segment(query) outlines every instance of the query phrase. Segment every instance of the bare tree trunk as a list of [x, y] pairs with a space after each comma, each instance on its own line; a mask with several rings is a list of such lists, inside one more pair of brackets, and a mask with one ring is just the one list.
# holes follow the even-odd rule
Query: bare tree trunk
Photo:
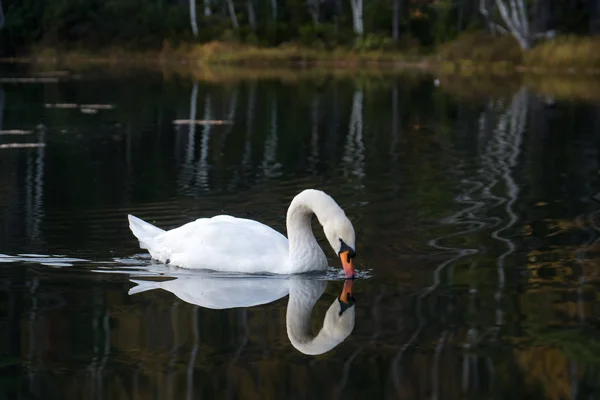
[[523, 0], [509, 0], [508, 6], [505, 0], [494, 0], [494, 3], [497, 7], [507, 29], [491, 21], [490, 8], [487, 0], [480, 0], [480, 12], [484, 17], [488, 26], [492, 32], [498, 31], [504, 34], [510, 33], [515, 39], [523, 50], [531, 49], [532, 37], [530, 33], [529, 22], [525, 5]]
[[393, 11], [392, 32], [392, 36], [394, 44], [398, 44], [399, 34], [400, 11], [401, 4], [401, 0], [393, 0]]
[[[589, 19], [589, 31], [590, 35], [596, 35], [600, 33], [600, 0], [589, 0], [589, 7], [588, 11]], [[1, 6], [0, 9], [1, 11]]]
[[363, 4], [362, 0], [350, 0], [352, 10], [353, 20], [353, 24], [354, 32], [357, 36], [361, 36], [364, 34], [363, 17]]
[[226, 0], [230, 16], [234, 29], [238, 29], [239, 28], [239, 24], [237, 18], [234, 3], [233, 5], [233, 0]]
[[457, 31], [458, 33], [462, 32], [463, 23], [464, 15], [464, 1], [462, 0], [458, 0], [458, 10], [457, 27]]
[[489, 9], [488, 2], [490, 0], [480, 0], [479, 6], [479, 10], [480, 14], [484, 17], [485, 23], [491, 33], [494, 33], [494, 25], [491, 21], [489, 13]]
[[517, 41], [522, 49], [527, 50], [531, 47], [529, 28], [529, 24], [524, 3], [523, 0], [510, 0], [510, 8], [505, 4], [504, 0], [495, 0], [496, 5], [510, 33]]
[[0, 132], [3, 128], [3, 118], [5, 101], [5, 97], [4, 92], [2, 88], [0, 88]]
[[211, 16], [212, 14], [211, 5], [210, 0], [204, 0], [204, 16], [207, 17]]
[[319, 0], [308, 0], [308, 6], [314, 25], [318, 25], [320, 21], [320, 15]]
[[341, 15], [342, 17], [342, 1], [340, 0], [334, 0], [335, 10], [335, 17], [334, 19], [335, 29], [336, 35], [339, 31], [339, 20]]
[[548, 31], [550, 28], [552, 9], [552, 5], [550, 1], [546, 0], [536, 0], [534, 8], [533, 17], [533, 31], [536, 33], [542, 33]]
[[508, 30], [497, 24], [492, 21], [490, 14], [490, 9], [493, 5], [495, 0], [480, 0], [479, 10], [482, 16], [484, 17], [486, 25], [491, 33], [494, 34], [498, 31], [503, 34], [509, 34]]
[[192, 30], [194, 36], [198, 36], [198, 29], [196, 19], [196, 5], [195, 0], [189, 0], [190, 12], [190, 18]]
[[271, 4], [272, 16], [273, 21], [275, 21], [277, 20], [278, 10], [277, 0], [271, 0]]
[[247, 0], [247, 5], [248, 17], [249, 23], [252, 29], [252, 30], [256, 30], [256, 18], [254, 10], [253, 1], [254, 0]]
[[2, 29], [4, 25], [5, 21], [5, 18], [3, 10], [2, 1], [0, 0], [0, 29]]

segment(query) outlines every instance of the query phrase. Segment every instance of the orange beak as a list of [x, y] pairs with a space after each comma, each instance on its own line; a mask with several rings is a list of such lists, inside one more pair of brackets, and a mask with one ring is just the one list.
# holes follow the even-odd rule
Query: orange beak
[[346, 275], [346, 278], [353, 279], [354, 279], [356, 274], [354, 269], [353, 262], [352, 258], [350, 256], [350, 252], [348, 251], [344, 251], [340, 253], [340, 257], [345, 275]]
[[341, 302], [346, 303], [350, 303], [352, 299], [353, 301], [352, 293], [352, 289], [354, 282], [354, 280], [349, 279], [345, 279], [344, 286], [341, 294], [339, 298]]

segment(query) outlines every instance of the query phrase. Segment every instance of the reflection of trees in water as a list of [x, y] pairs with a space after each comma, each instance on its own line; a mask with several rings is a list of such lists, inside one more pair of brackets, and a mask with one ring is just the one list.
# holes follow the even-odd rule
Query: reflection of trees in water
[[[529, 104], [529, 94], [526, 88], [521, 88], [513, 97], [505, 112], [501, 113], [497, 119], [495, 128], [490, 129], [491, 136], [484, 134], [480, 135], [484, 140], [483, 151], [480, 156], [482, 164], [482, 178], [487, 180], [482, 189], [482, 196], [495, 202], [490, 207], [496, 207], [504, 203], [505, 217], [493, 224], [498, 228], [491, 232], [491, 237], [503, 243], [507, 250], [496, 258], [497, 273], [497, 290], [495, 295], [497, 304], [496, 315], [496, 324], [498, 328], [503, 325], [502, 297], [506, 280], [505, 275], [505, 259], [516, 250], [515, 242], [502, 234], [514, 226], [518, 220], [517, 216], [513, 208], [519, 197], [520, 190], [514, 175], [522, 145]], [[488, 120], [494, 117], [483, 114], [480, 120], [482, 128], [489, 127]], [[499, 183], [503, 184], [504, 194], [494, 194], [494, 189]]]
[[[41, 241], [40, 229], [44, 212], [44, 189], [45, 155], [46, 127], [40, 126], [36, 131], [37, 141], [43, 146], [32, 149], [4, 149], [2, 155], [8, 163], [14, 160], [20, 160], [20, 156], [24, 155], [26, 164], [24, 182], [22, 176], [13, 172], [15, 182], [8, 185], [3, 188], [9, 202], [24, 209], [25, 215], [19, 218], [19, 227], [13, 231], [22, 231], [29, 241]], [[4, 123], [4, 116], [6, 100], [4, 91], [0, 87], [0, 130], [7, 129]], [[19, 215], [19, 211], [7, 204], [6, 215], [7, 222]], [[8, 173], [12, 173], [12, 168], [8, 168]], [[24, 188], [23, 193], [18, 189]]]
[[246, 126], [244, 148], [241, 165], [242, 167], [241, 176], [244, 177], [251, 166], [252, 148], [253, 127], [255, 119], [257, 93], [256, 86], [256, 82], [251, 82], [250, 87], [247, 105], [245, 127]]
[[[481, 190], [482, 198], [494, 201], [487, 207], [494, 208], [503, 204], [504, 216], [490, 225], [488, 229], [495, 228], [491, 233], [492, 238], [503, 243], [506, 249], [503, 253], [496, 257], [497, 289], [494, 296], [495, 300], [496, 315], [495, 324], [481, 338], [474, 321], [470, 328], [466, 343], [469, 348], [476, 347], [477, 343], [489, 334], [498, 339], [497, 334], [504, 324], [503, 295], [506, 282], [505, 271], [506, 258], [515, 252], [516, 247], [508, 231], [519, 221], [513, 207], [519, 198], [520, 189], [515, 176], [518, 160], [522, 147], [529, 106], [529, 91], [522, 87], [513, 97], [511, 102], [504, 111], [500, 113], [494, 125], [489, 124], [495, 107], [488, 108], [482, 114], [480, 120], [482, 130], [488, 128], [491, 136], [486, 133], [480, 134], [480, 138], [484, 138], [480, 157], [482, 168], [480, 172], [485, 182]], [[474, 355], [465, 356], [464, 369], [463, 385], [465, 392], [468, 387], [468, 381], [466, 377], [471, 369], [477, 372], [480, 358]], [[470, 292], [473, 302], [475, 297], [483, 294], [477, 286], [477, 282], [473, 280], [470, 285]], [[491, 376], [494, 372], [490, 358], [485, 356], [484, 362]], [[494, 190], [500, 182], [502, 189], [501, 193], [495, 194]], [[491, 383], [494, 377], [490, 376]]]
[[263, 158], [261, 166], [262, 174], [265, 179], [271, 179], [279, 177], [281, 174], [280, 170], [281, 164], [277, 160], [278, 126], [278, 103], [276, 93], [272, 94], [269, 112], [270, 114], [270, 119], [269, 134], [264, 143]]
[[[526, 121], [537, 103], [522, 89], [506, 104], [500, 101], [490, 101], [478, 116], [477, 147], [476, 171], [469, 175], [470, 164], [456, 165], [460, 176], [467, 176], [456, 199], [463, 209], [443, 221], [456, 228], [458, 237], [479, 236], [458, 250], [451, 237], [445, 236], [432, 243], [455, 256], [435, 270], [432, 285], [419, 293], [373, 300], [372, 321], [396, 312], [397, 318], [388, 316], [382, 319], [398, 321], [397, 335], [392, 337], [377, 325], [372, 338], [355, 342], [357, 347], [329, 362], [341, 367], [321, 379], [340, 384], [333, 392], [339, 396], [357, 386], [352, 379], [356, 370], [368, 373], [373, 385], [395, 387], [398, 394], [411, 395], [427, 393], [427, 397], [460, 397], [460, 393], [485, 392], [502, 384], [502, 375], [521, 366], [525, 381], [545, 373], [539, 365], [543, 354], [521, 350], [515, 361], [510, 353], [502, 355], [502, 363], [478, 347], [482, 342], [500, 350], [501, 330], [511, 323], [506, 317], [510, 264], [515, 248], [511, 233], [519, 222], [517, 208], [521, 201], [519, 163]], [[142, 310], [125, 306], [110, 309], [110, 299], [98, 300], [106, 294], [94, 293], [93, 311], [84, 323], [93, 329], [93, 336], [80, 355], [92, 360], [87, 370], [87, 380], [72, 379], [71, 385], [88, 393], [118, 393], [124, 387], [135, 394], [158, 393], [193, 398], [217, 389], [228, 388], [233, 395], [246, 392], [248, 386], [258, 393], [295, 388], [308, 394], [309, 378], [319, 379], [315, 371], [328, 371], [323, 363], [315, 368], [281, 358], [281, 343], [271, 343], [278, 328], [277, 310], [261, 319], [242, 310], [229, 314], [227, 322], [212, 320], [210, 315], [179, 303], [163, 310]], [[216, 171], [219, 163], [242, 167], [258, 181], [280, 174], [285, 160], [281, 158], [288, 136], [282, 116], [286, 107], [275, 91], [267, 100], [268, 113], [264, 113], [258, 88], [228, 92], [223, 98], [213, 92], [202, 92], [196, 84], [190, 99], [190, 119], [219, 119], [223, 114], [237, 125], [215, 126], [185, 126], [176, 139], [184, 150], [181, 158], [180, 189], [197, 192], [209, 187], [209, 173], [225, 174], [227, 184], [234, 191], [244, 179], [243, 175]], [[364, 112], [364, 93], [360, 89], [350, 93], [351, 105], [345, 106], [334, 89], [331, 102], [324, 94], [311, 96], [305, 135], [310, 171], [316, 171], [331, 155], [336, 168], [341, 161], [352, 185], [368, 183], [366, 149], [374, 140], [363, 132], [363, 124], [370, 124], [372, 116]], [[37, 279], [31, 279], [26, 309], [20, 304], [23, 295], [16, 291], [10, 302], [10, 326], [26, 326], [22, 346], [13, 338], [7, 346], [11, 349], [24, 349], [33, 394], [50, 385], [47, 370], [62, 362], [49, 353], [42, 323], [55, 319], [44, 306], [44, 293]], [[399, 90], [395, 85], [391, 93], [391, 128], [385, 138], [393, 144], [381, 153], [381, 158], [390, 157], [389, 169], [398, 168], [398, 143], [401, 129], [400, 112]], [[27, 150], [30, 155], [26, 171], [31, 206], [28, 213], [35, 213], [36, 185], [43, 182], [43, 169], [38, 180], [36, 174], [44, 159], [36, 150]], [[593, 249], [598, 237], [595, 211], [586, 209], [577, 219], [579, 225], [590, 228], [589, 237], [581, 248], [581, 257]], [[588, 318], [583, 307], [588, 268], [583, 269], [576, 299], [577, 315], [582, 324]], [[460, 304], [455, 294], [444, 293], [446, 283], [469, 286], [468, 304]], [[210, 347], [211, 332], [217, 325], [228, 331], [211, 335], [227, 335], [228, 347], [216, 350]], [[487, 240], [488, 231], [501, 247], [497, 254], [483, 254], [479, 245]], [[580, 365], [569, 363], [571, 371], [561, 379], [571, 378], [570, 388], [575, 392], [578, 379], [584, 374]], [[556, 365], [568, 359], [563, 355], [547, 354], [541, 349], [548, 359], [543, 365]], [[225, 150], [236, 157], [234, 161], [222, 161], [218, 155]], [[231, 132], [237, 132], [242, 140], [230, 143], [226, 139]], [[241, 120], [235, 121], [239, 102], [245, 104]], [[220, 381], [208, 382], [203, 378], [211, 371]], [[460, 279], [461, 268], [470, 271], [468, 279]], [[584, 174], [593, 173], [593, 155]], [[80, 347], [56, 343], [71, 352]], [[261, 379], [276, 378], [263, 389]], [[401, 190], [403, 186], [394, 181], [389, 187]], [[143, 326], [155, 327], [154, 332], [143, 332]], [[495, 312], [491, 318], [482, 318], [483, 314]], [[121, 367], [127, 372], [115, 378]], [[491, 263], [494, 271], [483, 272]], [[259, 115], [269, 115], [262, 123]], [[218, 365], [229, 365], [225, 371]]]
[[3, 130], [3, 121], [4, 113], [5, 99], [5, 95], [4, 91], [0, 86], [0, 131]]
[[[231, 93], [229, 111], [225, 118], [219, 112], [220, 97], [215, 102], [213, 95], [206, 91], [202, 101], [198, 101], [199, 91], [198, 83], [194, 84], [190, 100], [189, 120], [218, 120], [222, 118], [232, 123], [223, 125], [202, 124], [202, 128], [191, 122], [187, 127], [187, 141], [182, 138], [183, 133], [180, 127], [175, 144], [180, 153], [185, 153], [181, 160], [178, 182], [179, 189], [188, 194], [218, 189], [236, 190], [245, 185], [278, 178], [282, 175], [283, 159], [297, 158], [299, 154], [303, 154], [303, 148], [290, 154], [289, 142], [299, 139], [295, 135], [300, 134], [301, 143], [307, 146], [306, 160], [308, 173], [316, 175], [325, 161], [335, 164], [335, 170], [341, 165], [343, 174], [355, 188], [363, 188], [366, 175], [366, 148], [363, 123], [364, 93], [362, 89], [355, 89], [350, 108], [341, 110], [336, 91], [333, 89], [333, 101], [324, 102], [320, 93], [313, 93], [308, 101], [309, 108], [306, 120], [302, 122], [303, 116], [296, 117], [307, 127], [306, 131], [297, 126], [292, 126], [292, 131], [283, 135], [279, 114], [289, 108], [280, 106], [281, 96], [277, 90], [270, 91], [265, 101], [256, 81], [245, 86], [245, 117], [243, 122], [236, 118], [238, 90]], [[341, 120], [345, 115], [348, 119], [347, 131], [343, 132], [344, 143], [341, 149], [337, 138]], [[394, 131], [397, 137], [399, 119], [394, 116], [396, 123]], [[321, 118], [327, 119], [328, 126], [322, 127]], [[198, 115], [198, 103], [205, 109]], [[200, 140], [196, 137], [200, 128], [202, 133]], [[283, 122], [293, 125], [293, 119]], [[227, 134], [234, 132], [227, 141]], [[396, 105], [399, 100], [396, 92]]]
[[[497, 319], [491, 329], [496, 331], [504, 325], [502, 296], [505, 285], [505, 258], [515, 252], [515, 244], [507, 236], [506, 231], [513, 227], [518, 219], [513, 208], [519, 196], [519, 188], [514, 175], [523, 139], [528, 108], [528, 92], [524, 88], [514, 95], [510, 104], [506, 107], [490, 105], [480, 114], [478, 138], [479, 146], [478, 162], [479, 167], [473, 176], [462, 180], [462, 184], [466, 187], [454, 200], [466, 206], [441, 222], [458, 227], [455, 232], [435, 239], [430, 242], [431, 247], [455, 254], [437, 267], [433, 276], [433, 284], [425, 289], [418, 295], [415, 309], [419, 320], [417, 327], [407, 342], [405, 342], [392, 362], [391, 374], [398, 395], [403, 392], [401, 379], [402, 371], [401, 365], [405, 363], [404, 356], [409, 348], [417, 345], [429, 322], [422, 314], [425, 302], [436, 301], [436, 290], [441, 289], [442, 276], [446, 275], [449, 282], [453, 282], [454, 267], [459, 263], [463, 264], [468, 257], [479, 257], [480, 248], [457, 248], [443, 243], [455, 238], [477, 234], [482, 231], [494, 229], [491, 233], [492, 238], [503, 243], [507, 250], [496, 257], [497, 287], [495, 295]], [[473, 321], [468, 328], [464, 345], [462, 372], [462, 391], [468, 393], [471, 384], [481, 391], [482, 370], [488, 375], [486, 382], [493, 382], [495, 372], [489, 356], [481, 356], [469, 353], [481, 339], [477, 321]], [[436, 340], [431, 366], [432, 398], [438, 398], [441, 392], [440, 379], [440, 359], [450, 336], [456, 335], [452, 328], [443, 330]], [[477, 307], [477, 297], [488, 294], [480, 293], [476, 279], [469, 279], [469, 294], [472, 307]], [[504, 218], [488, 217], [490, 211], [503, 204]], [[468, 171], [466, 162], [461, 162], [456, 169]], [[470, 270], [479, 268], [476, 259], [470, 262]], [[485, 337], [492, 332], [484, 332]]]
[[[31, 240], [41, 240], [40, 228], [44, 213], [43, 197], [44, 187], [45, 153], [45, 147], [42, 146], [32, 151], [29, 151], [27, 156], [26, 183], [26, 198], [25, 205], [26, 215], [25, 220], [27, 225], [28, 235]], [[43, 126], [39, 131], [38, 138], [38, 142], [45, 144], [46, 129]]]
[[319, 162], [319, 119], [320, 113], [321, 99], [318, 93], [313, 96], [311, 104], [311, 111], [310, 109], [311, 117], [311, 131], [310, 150], [308, 158], [309, 162], [309, 171], [315, 175], [318, 171], [317, 167]]
[[363, 179], [365, 176], [365, 148], [363, 136], [363, 111], [364, 93], [362, 89], [357, 89], [353, 95], [351, 114], [350, 113], [349, 129], [344, 148], [343, 161], [345, 167], [344, 172], [345, 177], [351, 179], [356, 189], [364, 188]]
[[[196, 184], [203, 190], [209, 191], [208, 172], [209, 167], [208, 162], [208, 153], [212, 124], [207, 123], [203, 125], [199, 160], [196, 167]], [[206, 94], [204, 101], [204, 120], [213, 120], [213, 114], [211, 104], [211, 98], [209, 94]]]

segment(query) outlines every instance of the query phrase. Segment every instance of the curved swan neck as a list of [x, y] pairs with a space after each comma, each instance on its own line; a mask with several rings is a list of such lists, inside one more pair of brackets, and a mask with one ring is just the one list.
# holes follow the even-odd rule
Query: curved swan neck
[[292, 282], [289, 294], [289, 298], [286, 315], [286, 325], [288, 337], [293, 346], [306, 354], [318, 354], [321, 348], [316, 341], [316, 337], [312, 334], [311, 323], [313, 309], [317, 301], [324, 292], [326, 285], [326, 281], [319, 281], [314, 284], [308, 285], [303, 282]]
[[[315, 214], [321, 225], [325, 226], [330, 219], [345, 214], [339, 206], [330, 196], [321, 191], [310, 189], [302, 192], [293, 199], [287, 211], [286, 224], [289, 243], [289, 254], [293, 265], [298, 260], [304, 260], [305, 263], [312, 262], [324, 263], [323, 268], [326, 268], [326, 259], [324, 254], [317, 242], [312, 231], [311, 222], [312, 215]], [[297, 269], [301, 269], [297, 265]]]
[[288, 337], [293, 346], [304, 354], [311, 355], [322, 354], [334, 348], [346, 338], [352, 330], [354, 325], [354, 308], [345, 311], [345, 316], [341, 319], [335, 317], [341, 309], [336, 298], [326, 312], [322, 327], [316, 336], [312, 334], [312, 314], [314, 306], [323, 293], [327, 285], [326, 281], [299, 282], [291, 282], [288, 305], [286, 315], [286, 325]]
[[305, 344], [310, 343], [314, 338], [311, 327], [312, 312], [315, 304], [318, 299], [318, 296], [305, 296], [305, 294], [298, 294], [291, 290], [286, 315], [286, 324], [288, 335], [292, 343]]

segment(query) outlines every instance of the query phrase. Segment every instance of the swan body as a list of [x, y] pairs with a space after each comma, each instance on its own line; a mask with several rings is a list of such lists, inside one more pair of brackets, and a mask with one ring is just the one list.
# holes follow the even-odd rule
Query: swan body
[[297, 195], [292, 201], [288, 209], [286, 220], [288, 237], [257, 221], [225, 215], [220, 215], [210, 218], [201, 218], [168, 231], [156, 227], [132, 215], [128, 216], [130, 229], [139, 241], [141, 248], [147, 249], [152, 257], [158, 261], [183, 268], [196, 269], [204, 269], [227, 272], [289, 274], [302, 273], [312, 271], [324, 271], [327, 267], [327, 258], [313, 235], [311, 224], [312, 215], [315, 214], [323, 227], [327, 238], [334, 251], [341, 257], [347, 277], [354, 277], [354, 270], [351, 258], [355, 253], [355, 235], [353, 226], [337, 203], [328, 195], [321, 191], [308, 189]]
[[130, 289], [129, 294], [131, 295], [155, 289], [162, 289], [172, 293], [185, 302], [205, 308], [216, 309], [227, 309], [243, 307], [252, 307], [273, 302], [289, 294], [289, 283], [285, 279], [205, 277], [189, 275], [191, 276], [182, 276], [173, 280], [164, 281], [130, 280], [138, 285]]
[[286, 314], [286, 327], [288, 338], [293, 346], [302, 353], [310, 355], [322, 354], [336, 347], [350, 335], [354, 327], [355, 319], [354, 299], [347, 303], [339, 300], [346, 293], [351, 293], [353, 281], [347, 280], [341, 297], [334, 300], [325, 315], [322, 327], [316, 336], [312, 334], [312, 312], [315, 305], [326, 289], [327, 281], [321, 280], [293, 278], [289, 279], [263, 278], [250, 278], [246, 277], [234, 278], [214, 277], [199, 275], [188, 275], [172, 280], [160, 282], [130, 279], [138, 285], [129, 290], [130, 295], [156, 289], [161, 289], [171, 292], [185, 302], [211, 309], [226, 309], [242, 307], [250, 307], [273, 302], [290, 294]]

